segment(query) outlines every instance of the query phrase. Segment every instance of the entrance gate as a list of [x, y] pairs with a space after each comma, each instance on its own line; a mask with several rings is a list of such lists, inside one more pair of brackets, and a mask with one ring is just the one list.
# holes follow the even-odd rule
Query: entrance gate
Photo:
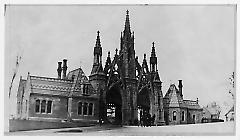
[[114, 124], [121, 124], [122, 122], [122, 100], [120, 92], [120, 89], [116, 86], [112, 87], [107, 93], [106, 99], [107, 107], [107, 119], [109, 123]]

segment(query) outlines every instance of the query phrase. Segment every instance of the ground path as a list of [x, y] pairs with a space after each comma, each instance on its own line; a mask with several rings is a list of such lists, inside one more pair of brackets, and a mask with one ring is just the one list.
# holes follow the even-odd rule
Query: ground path
[[81, 127], [77, 128], [72, 128], [50, 129], [38, 130], [28, 131], [24, 131], [5, 133], [7, 135], [75, 135], [96, 136], [177, 136], [187, 136], [192, 135], [194, 136], [205, 135], [209, 136], [214, 135], [234, 135], [235, 129], [235, 127], [234, 122], [221, 122], [219, 123], [215, 123], [193, 124], [185, 125], [163, 126], [142, 127], [132, 126], [122, 126], [124, 127], [106, 125], [104, 126]]

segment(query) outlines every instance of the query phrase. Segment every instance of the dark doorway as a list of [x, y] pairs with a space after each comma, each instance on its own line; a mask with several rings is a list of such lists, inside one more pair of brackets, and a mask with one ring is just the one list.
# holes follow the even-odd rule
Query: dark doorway
[[121, 124], [122, 122], [122, 100], [120, 90], [118, 86], [117, 85], [113, 87], [107, 92], [106, 100], [107, 106], [107, 117], [108, 121], [112, 124]]
[[145, 88], [143, 89], [138, 93], [137, 98], [138, 114], [138, 120], [141, 121], [141, 117], [142, 119], [144, 115], [145, 116], [149, 114], [150, 106], [150, 99], [149, 94], [150, 92], [148, 88]]

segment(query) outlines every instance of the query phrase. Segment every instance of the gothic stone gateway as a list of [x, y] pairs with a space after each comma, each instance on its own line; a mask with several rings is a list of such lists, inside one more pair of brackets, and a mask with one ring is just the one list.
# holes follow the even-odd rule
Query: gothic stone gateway
[[[164, 124], [163, 109], [163, 97], [161, 89], [161, 83], [159, 75], [157, 69], [157, 58], [155, 52], [154, 44], [153, 42], [152, 52], [150, 60], [150, 71], [148, 68], [146, 59], [146, 55], [144, 55], [143, 65], [141, 66], [138, 61], [138, 59], [135, 55], [134, 44], [134, 33], [130, 29], [129, 15], [127, 10], [125, 26], [123, 33], [121, 33], [120, 44], [120, 51], [116, 50], [115, 56], [111, 62], [110, 53], [109, 51], [107, 59], [104, 70], [102, 67], [102, 50], [100, 42], [99, 31], [98, 33], [95, 47], [94, 48], [94, 62], [91, 74], [89, 77], [89, 80], [95, 90], [100, 94], [102, 107], [100, 111], [100, 115], [103, 120], [107, 120], [106, 117], [106, 109], [110, 104], [116, 107], [116, 113], [118, 109], [119, 111], [115, 115], [119, 120], [117, 120], [121, 122], [126, 125], [131, 124], [138, 119], [138, 108], [143, 108], [148, 110], [151, 115], [156, 114], [156, 124]], [[143, 98], [144, 94], [147, 98]], [[144, 100], [148, 98], [148, 102]]]
[[201, 120], [201, 109], [197, 101], [183, 100], [182, 87], [182, 81], [179, 80], [178, 90], [174, 84], [171, 85], [164, 98], [162, 92], [162, 83], [157, 68], [157, 60], [154, 41], [152, 44], [152, 48], [150, 60], [150, 67], [148, 67], [145, 53], [141, 66], [137, 56], [135, 56], [134, 41], [134, 32], [131, 33], [129, 17], [129, 12], [127, 11], [124, 30], [121, 34], [120, 41], [120, 50], [116, 50], [115, 55], [111, 61], [110, 51], [106, 60], [105, 67], [102, 66], [102, 47], [100, 41], [100, 33], [98, 30], [96, 42], [94, 49], [94, 60], [92, 70], [88, 80], [81, 68], [71, 71], [66, 76], [67, 66], [67, 60], [63, 60], [63, 67], [61, 66], [62, 62], [58, 62], [58, 78], [51, 78], [28, 75], [27, 80], [20, 79], [17, 99], [18, 107], [17, 111], [18, 118], [25, 119], [31, 119], [72, 120], [103, 120], [104, 122], [117, 124], [130, 125], [139, 120], [139, 115], [145, 112], [155, 116], [155, 125], [190, 123], [199, 123]]

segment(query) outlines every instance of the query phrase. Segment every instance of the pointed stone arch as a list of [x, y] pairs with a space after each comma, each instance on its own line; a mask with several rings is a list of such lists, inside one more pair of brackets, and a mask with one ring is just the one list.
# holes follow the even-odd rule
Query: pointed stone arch
[[107, 113], [107, 120], [109, 123], [116, 124], [121, 124], [122, 122], [122, 91], [119, 83], [115, 83], [111, 88], [110, 87], [106, 94]]

